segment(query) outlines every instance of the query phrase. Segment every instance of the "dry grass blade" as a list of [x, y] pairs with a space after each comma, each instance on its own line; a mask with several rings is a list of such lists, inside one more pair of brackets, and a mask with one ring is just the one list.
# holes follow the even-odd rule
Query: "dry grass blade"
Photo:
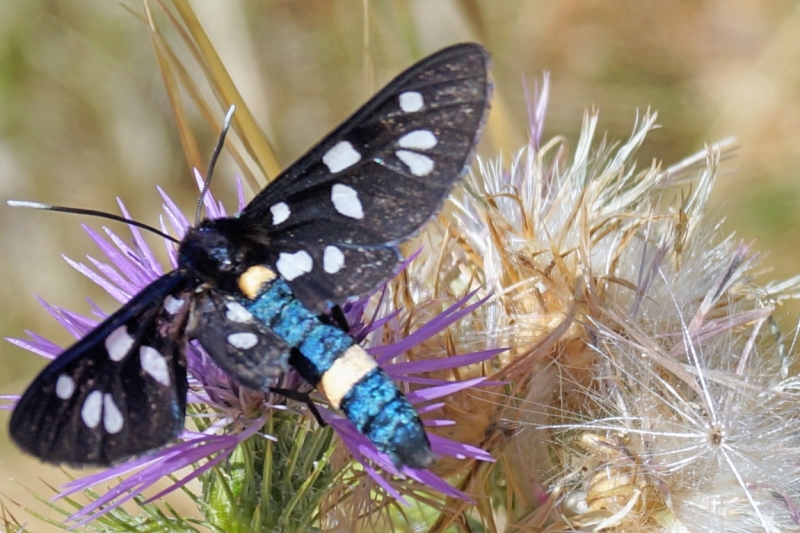
[[[159, 64], [165, 63], [162, 71], [167, 68], [170, 74], [174, 74], [208, 122], [218, 132], [221, 127], [221, 121], [214, 106], [205, 99], [189, 73], [165, 41], [158, 36], [154, 36], [154, 48], [159, 59]], [[260, 190], [264, 185], [255, 175], [247, 162], [248, 158], [244, 155], [236, 142], [231, 142], [232, 138], [229, 138], [226, 145], [229, 152], [236, 162], [237, 166], [245, 180], [256, 190]], [[173, 109], [182, 139], [184, 139], [183, 125], [188, 125], [183, 108], [175, 106]], [[174, 84], [165, 83], [171, 102], [173, 98], [173, 90], [176, 94], [175, 99], [179, 99], [179, 87]], [[203, 164], [192, 163], [193, 168], [204, 168]]]
[[188, 164], [191, 168], [204, 168], [204, 159], [198, 146], [186, 110], [186, 96], [193, 102], [208, 124], [218, 133], [221, 126], [220, 109], [227, 109], [233, 102], [237, 107], [232, 129], [238, 133], [238, 139], [229, 138], [227, 147], [243, 177], [254, 190], [261, 190], [266, 183], [260, 176], [275, 177], [281, 170], [269, 141], [260, 129], [213, 48], [208, 37], [189, 6], [173, 2], [181, 17], [177, 18], [163, 1], [156, 0], [156, 4], [184, 44], [205, 78], [214, 97], [210, 101], [196, 82], [193, 74], [159, 29], [149, 2], [144, 0], [145, 16], [130, 11], [149, 27], [152, 44], [162, 76]]
[[[210, 85], [218, 97], [223, 108], [228, 108], [232, 103], [238, 107], [234, 119], [235, 129], [241, 133], [240, 137], [248, 153], [254, 160], [264, 175], [272, 178], [280, 172], [280, 166], [270, 143], [257, 124], [201, 25], [188, 2], [184, 0], [172, 1], [192, 39], [183, 38], [194, 54]], [[159, 2], [165, 12], [166, 8]], [[173, 23], [180, 32], [178, 25]]]
[[189, 168], [203, 168], [202, 161], [196, 139], [185, 112], [185, 108], [178, 83], [174, 75], [175, 71], [171, 68], [166, 44], [157, 33], [151, 31], [151, 38], [156, 57], [173, 114], [176, 121], [177, 128]]

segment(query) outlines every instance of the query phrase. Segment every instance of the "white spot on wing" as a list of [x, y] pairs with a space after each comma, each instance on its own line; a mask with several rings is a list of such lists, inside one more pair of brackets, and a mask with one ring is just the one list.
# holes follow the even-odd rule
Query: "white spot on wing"
[[164, 310], [170, 315], [175, 315], [183, 306], [186, 300], [174, 298], [170, 295], [165, 298], [163, 305]]
[[248, 332], [241, 332], [228, 335], [227, 340], [229, 344], [238, 349], [243, 350], [247, 350], [256, 346], [258, 342], [258, 338], [255, 334]]
[[65, 400], [70, 398], [74, 392], [75, 388], [75, 381], [68, 375], [62, 373], [57, 380], [55, 390], [56, 394], [60, 399]]
[[141, 368], [155, 380], [159, 383], [165, 386], [170, 386], [170, 375], [166, 360], [155, 348], [148, 346], [140, 346], [140, 362]]
[[103, 424], [106, 431], [112, 434], [118, 433], [122, 428], [124, 424], [124, 419], [121, 412], [115, 403], [111, 394], [103, 394]]
[[424, 100], [420, 92], [414, 91], [408, 91], [400, 94], [398, 98], [400, 107], [403, 111], [408, 113], [420, 111], [424, 105]]
[[356, 190], [348, 185], [340, 184], [334, 184], [331, 191], [331, 199], [336, 211], [345, 216], [359, 220], [364, 218], [363, 208]]
[[325, 153], [322, 158], [323, 163], [326, 165], [331, 173], [337, 173], [348, 168], [361, 160], [361, 155], [355, 149], [351, 143], [347, 141], [340, 141]]
[[342, 251], [335, 246], [327, 245], [324, 250], [323, 261], [323, 267], [324, 271], [330, 274], [334, 274], [340, 270], [344, 266], [345, 257]]
[[394, 153], [400, 160], [408, 166], [411, 173], [417, 176], [426, 176], [433, 170], [434, 166], [433, 160], [425, 155], [410, 151], [404, 150], [398, 150]]
[[99, 424], [101, 418], [102, 410], [103, 396], [102, 392], [98, 390], [94, 390], [87, 395], [81, 409], [81, 417], [85, 425], [91, 429], [96, 428]]
[[293, 254], [289, 253], [280, 253], [276, 266], [282, 277], [287, 281], [291, 281], [296, 278], [311, 271], [313, 266], [313, 259], [307, 252], [302, 250]]
[[278, 225], [288, 219], [291, 213], [289, 206], [284, 202], [280, 202], [275, 204], [270, 207], [270, 211], [272, 215], [272, 225]]
[[416, 130], [403, 135], [398, 141], [398, 145], [403, 148], [422, 150], [427, 150], [437, 146], [438, 141], [434, 133], [428, 130]]
[[232, 302], [232, 301], [225, 304], [227, 310], [226, 315], [227, 320], [238, 323], [246, 323], [252, 321], [253, 315], [242, 305], [237, 302]]
[[105, 340], [104, 344], [110, 359], [116, 362], [121, 361], [129, 352], [135, 342], [133, 338], [129, 334], [125, 325], [123, 325], [111, 332]]

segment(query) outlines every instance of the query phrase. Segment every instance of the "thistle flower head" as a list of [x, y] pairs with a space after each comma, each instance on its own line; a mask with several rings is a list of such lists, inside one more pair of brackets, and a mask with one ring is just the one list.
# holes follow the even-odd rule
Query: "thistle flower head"
[[480, 428], [463, 440], [487, 446], [499, 462], [474, 466], [461, 485], [478, 499], [497, 503], [479, 508], [486, 524], [506, 520], [518, 531], [722, 531], [799, 531], [798, 424], [796, 378], [787, 376], [797, 356], [770, 326], [775, 303], [797, 293], [797, 280], [761, 288], [751, 281], [757, 258], [745, 246], [721, 237], [719, 227], [706, 219], [708, 199], [727, 140], [664, 170], [656, 163], [639, 170], [632, 158], [657, 119], [649, 112], [638, 118], [629, 141], [619, 144], [594, 140], [599, 116], [587, 113], [574, 155], [561, 138], [542, 142], [542, 128], [548, 85], [545, 77], [542, 92], [531, 99], [529, 143], [506, 168], [501, 162], [482, 161], [448, 215], [454, 223], [427, 234], [437, 259], [412, 263], [405, 286], [394, 289], [405, 298], [428, 299], [458, 292], [477, 279], [490, 299], [476, 311], [467, 327], [448, 331], [450, 345], [471, 351], [507, 345], [509, 350], [498, 356], [488, 379], [501, 385], [450, 397], [447, 414], [457, 421], [468, 419]]

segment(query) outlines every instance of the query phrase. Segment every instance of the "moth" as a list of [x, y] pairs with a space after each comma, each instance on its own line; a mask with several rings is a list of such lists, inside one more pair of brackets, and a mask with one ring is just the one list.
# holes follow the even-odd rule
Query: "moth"
[[196, 339], [219, 367], [245, 387], [269, 392], [290, 365], [399, 467], [426, 468], [435, 460], [422, 423], [415, 410], [371, 356], [326, 314], [331, 308], [372, 291], [395, 273], [402, 258], [398, 247], [438, 211], [452, 187], [467, 170], [487, 114], [491, 88], [488, 78], [489, 54], [478, 44], [466, 43], [448, 47], [418, 62], [400, 75], [266, 187], [235, 217], [203, 221], [189, 230], [178, 246], [178, 267], [150, 284], [83, 338], [64, 351], [37, 376], [17, 403], [10, 421], [10, 435], [20, 448], [44, 461], [82, 466], [111, 464], [161, 448], [176, 438], [184, 425], [187, 388], [186, 345]]

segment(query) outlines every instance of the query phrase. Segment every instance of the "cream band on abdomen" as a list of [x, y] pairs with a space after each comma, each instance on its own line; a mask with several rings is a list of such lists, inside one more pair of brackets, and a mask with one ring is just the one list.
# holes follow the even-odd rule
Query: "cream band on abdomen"
[[323, 374], [318, 387], [334, 408], [339, 409], [343, 399], [352, 388], [366, 375], [378, 366], [377, 362], [360, 345], [353, 345], [334, 361], [330, 369]]

